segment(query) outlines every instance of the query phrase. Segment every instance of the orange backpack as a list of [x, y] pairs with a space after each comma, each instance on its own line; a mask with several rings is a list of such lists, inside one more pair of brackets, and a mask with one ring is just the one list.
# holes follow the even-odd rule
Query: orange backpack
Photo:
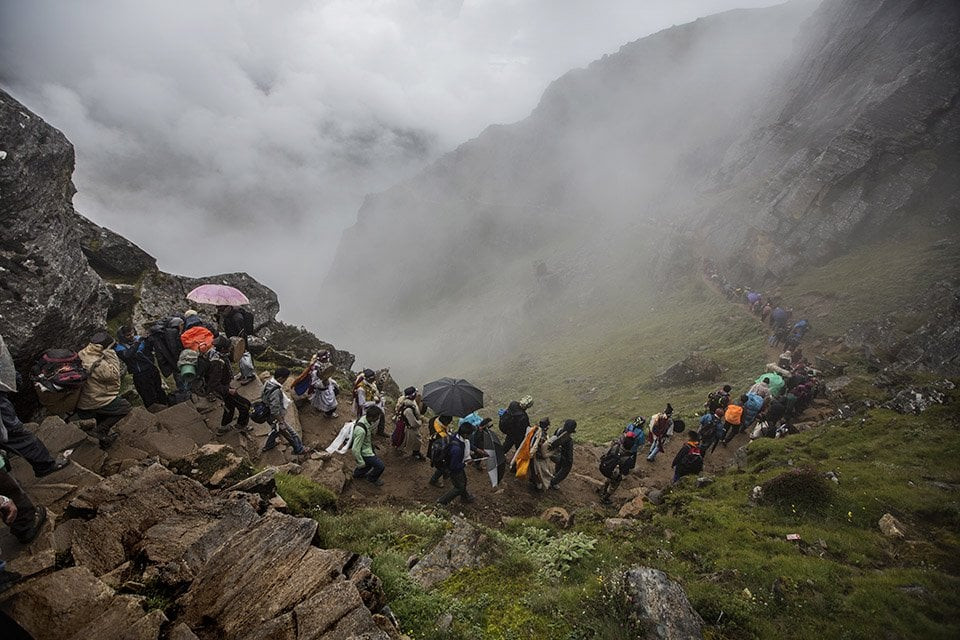
[[730, 404], [727, 408], [724, 415], [724, 420], [728, 423], [734, 425], [740, 425], [743, 411], [742, 405]]
[[212, 348], [214, 339], [212, 332], [206, 328], [201, 326], [195, 326], [183, 332], [180, 337], [182, 345], [185, 349], [189, 349], [204, 353]]

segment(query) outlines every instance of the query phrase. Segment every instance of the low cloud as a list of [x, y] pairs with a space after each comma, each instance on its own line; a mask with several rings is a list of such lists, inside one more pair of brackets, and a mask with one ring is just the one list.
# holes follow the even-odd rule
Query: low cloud
[[224, 0], [131, 3], [103, 0], [6, 1], [0, 9], [0, 81], [21, 100], [67, 134], [78, 150], [76, 208], [96, 221], [127, 236], [158, 257], [161, 267], [190, 276], [245, 269], [279, 292], [285, 318], [311, 326], [311, 318], [323, 311], [320, 285], [342, 230], [351, 224], [364, 195], [389, 186], [492, 123], [516, 121], [531, 111], [544, 87], [557, 76], [648, 33], [719, 10], [769, 3], [716, 0], [615, 0], [601, 4], [569, 0], [330, 0]]

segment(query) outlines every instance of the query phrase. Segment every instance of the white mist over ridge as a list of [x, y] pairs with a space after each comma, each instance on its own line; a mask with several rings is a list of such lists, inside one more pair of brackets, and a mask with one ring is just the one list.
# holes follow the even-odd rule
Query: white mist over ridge
[[188, 274], [247, 270], [279, 292], [285, 318], [312, 326], [324, 310], [318, 289], [343, 228], [351, 224], [363, 198], [415, 173], [436, 156], [494, 122], [510, 122], [526, 115], [550, 80], [648, 32], [734, 6], [770, 4], [766, 1], [708, 0], [591, 3], [570, 1], [477, 1], [185, 2], [143, 3], [41, 1], [4, 3], [0, 11], [0, 82], [70, 137], [77, 149], [77, 209], [141, 244], [168, 270]]

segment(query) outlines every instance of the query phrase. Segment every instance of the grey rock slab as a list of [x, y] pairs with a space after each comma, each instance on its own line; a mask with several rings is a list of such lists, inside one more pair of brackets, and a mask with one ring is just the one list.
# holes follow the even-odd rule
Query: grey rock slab
[[691, 640], [703, 638], [702, 628], [703, 621], [691, 605], [683, 589], [661, 571], [646, 567], [636, 567], [626, 571], [624, 587], [630, 606], [647, 633], [647, 637], [659, 640]]
[[[240, 534], [210, 558], [179, 602], [184, 609], [181, 620], [194, 629], [203, 624], [214, 623], [216, 633], [228, 637], [242, 637], [257, 628], [287, 614], [290, 610], [307, 601], [334, 582], [343, 582], [345, 591], [339, 596], [356, 604], [361, 602], [355, 585], [346, 578], [344, 571], [354, 561], [353, 553], [337, 550], [325, 550], [312, 546], [318, 524], [311, 519], [297, 518], [271, 511], [256, 523]], [[336, 638], [350, 636], [333, 633], [337, 627], [355, 615], [368, 620], [373, 625], [371, 613], [361, 606], [362, 611], [337, 609], [334, 620], [323, 629], [309, 631], [300, 624], [297, 637]], [[320, 597], [316, 602], [318, 607], [338, 607]]]
[[459, 516], [453, 516], [453, 527], [432, 549], [428, 551], [410, 571], [410, 576], [425, 589], [430, 589], [462, 569], [485, 565], [493, 551], [493, 542], [481, 531]]

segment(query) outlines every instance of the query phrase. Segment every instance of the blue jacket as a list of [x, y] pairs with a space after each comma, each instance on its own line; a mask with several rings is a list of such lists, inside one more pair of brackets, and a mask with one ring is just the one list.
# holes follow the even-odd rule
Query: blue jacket
[[744, 429], [752, 424], [763, 407], [764, 401], [762, 397], [752, 393], [747, 393], [747, 401], [743, 407], [743, 414], [741, 424]]
[[465, 451], [465, 443], [459, 435], [451, 435], [448, 447], [448, 468], [450, 472], [455, 472], [465, 470], [465, 463], [464, 459]]
[[119, 358], [126, 366], [128, 371], [133, 375], [148, 372], [155, 368], [153, 361], [154, 358], [152, 345], [142, 337], [137, 336], [132, 344], [116, 343], [114, 348]]

